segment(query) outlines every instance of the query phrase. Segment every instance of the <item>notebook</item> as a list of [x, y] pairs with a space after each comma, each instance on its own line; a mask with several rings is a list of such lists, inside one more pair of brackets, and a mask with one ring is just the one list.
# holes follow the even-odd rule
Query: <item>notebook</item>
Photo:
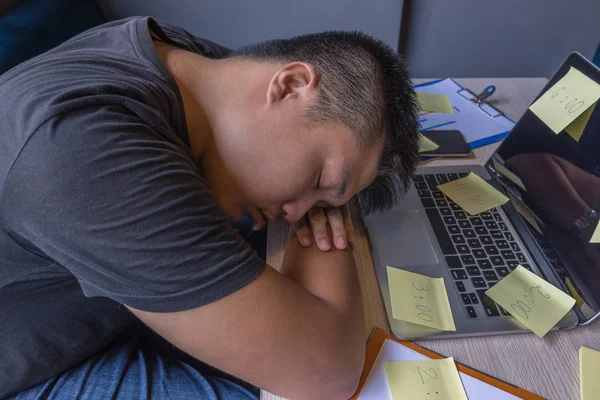
[[[375, 328], [371, 334], [367, 346], [365, 365], [357, 392], [350, 400], [392, 400], [384, 365], [388, 361], [402, 361], [422, 359], [440, 359], [444, 357], [409, 342], [397, 340], [394, 336], [379, 329]], [[544, 400], [544, 398], [506, 383], [457, 363], [457, 368], [467, 395], [471, 399], [502, 400], [516, 400], [520, 399], [531, 400]]]

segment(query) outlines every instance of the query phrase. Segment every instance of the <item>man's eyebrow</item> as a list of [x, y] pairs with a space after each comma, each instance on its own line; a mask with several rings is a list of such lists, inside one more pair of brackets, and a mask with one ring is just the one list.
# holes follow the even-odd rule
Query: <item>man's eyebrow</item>
[[336, 192], [336, 197], [339, 198], [343, 197], [345, 195], [348, 185], [349, 179], [349, 175], [348, 171], [345, 167], [341, 172], [342, 179], [341, 177], [342, 182]]

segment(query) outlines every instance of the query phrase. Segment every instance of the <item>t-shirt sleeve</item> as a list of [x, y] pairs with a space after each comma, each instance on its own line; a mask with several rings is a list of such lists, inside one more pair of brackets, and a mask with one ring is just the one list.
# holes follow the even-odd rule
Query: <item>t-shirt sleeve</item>
[[68, 269], [76, 277], [87, 296], [105, 296], [137, 309], [156, 312], [171, 312], [199, 307], [228, 295], [247, 284], [264, 270], [265, 264], [232, 227], [204, 182], [189, 150], [174, 140], [175, 134], [159, 133], [119, 106], [107, 106], [103, 108], [85, 109], [56, 117], [46, 122], [33, 134], [13, 165], [2, 193], [0, 208], [5, 229], [17, 240]]

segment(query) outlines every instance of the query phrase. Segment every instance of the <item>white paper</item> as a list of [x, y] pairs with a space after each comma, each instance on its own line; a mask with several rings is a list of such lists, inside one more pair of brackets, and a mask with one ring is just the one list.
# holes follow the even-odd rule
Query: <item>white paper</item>
[[[382, 346], [368, 377], [358, 397], [358, 400], [392, 400], [392, 398], [387, 379], [384, 363], [390, 361], [403, 361], [428, 359], [429, 358], [403, 345], [392, 340], [386, 339]], [[463, 373], [459, 372], [464, 387], [467, 395], [470, 400], [477, 400], [481, 399], [490, 400], [516, 400], [521, 398], [513, 395], [477, 379]]]
[[450, 78], [448, 78], [433, 84], [415, 87], [415, 91], [419, 92], [439, 94], [443, 94], [448, 96], [454, 110], [454, 114], [447, 114], [433, 113], [425, 114], [419, 117], [422, 130], [434, 129], [439, 130], [457, 130], [461, 131], [467, 142], [470, 144], [476, 141], [508, 132], [513, 128], [514, 124], [511, 120], [504, 116], [492, 117], [471, 101], [463, 96], [467, 94], [467, 91], [462, 91], [463, 95], [457, 94], [462, 88]]

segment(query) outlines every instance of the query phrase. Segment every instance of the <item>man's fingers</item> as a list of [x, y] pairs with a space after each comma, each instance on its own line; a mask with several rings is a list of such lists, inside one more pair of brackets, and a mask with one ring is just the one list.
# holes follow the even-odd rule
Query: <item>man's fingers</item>
[[341, 250], [345, 249], [347, 245], [346, 236], [346, 232], [344, 224], [344, 219], [343, 214], [340, 208], [335, 207], [326, 209], [327, 219], [332, 231], [332, 236], [334, 241], [334, 245], [337, 249]]
[[307, 223], [306, 217], [304, 217], [294, 225], [294, 226], [299, 243], [303, 246], [307, 247], [311, 245], [310, 232]]
[[354, 240], [354, 229], [351, 216], [349, 203], [346, 203], [341, 209], [343, 214], [344, 226], [346, 234], [346, 238], [348, 242], [352, 243]]
[[327, 228], [327, 218], [324, 211], [321, 207], [312, 207], [309, 211], [309, 218], [313, 235], [315, 242], [320, 250], [324, 251], [328, 251], [331, 246], [329, 242]]

